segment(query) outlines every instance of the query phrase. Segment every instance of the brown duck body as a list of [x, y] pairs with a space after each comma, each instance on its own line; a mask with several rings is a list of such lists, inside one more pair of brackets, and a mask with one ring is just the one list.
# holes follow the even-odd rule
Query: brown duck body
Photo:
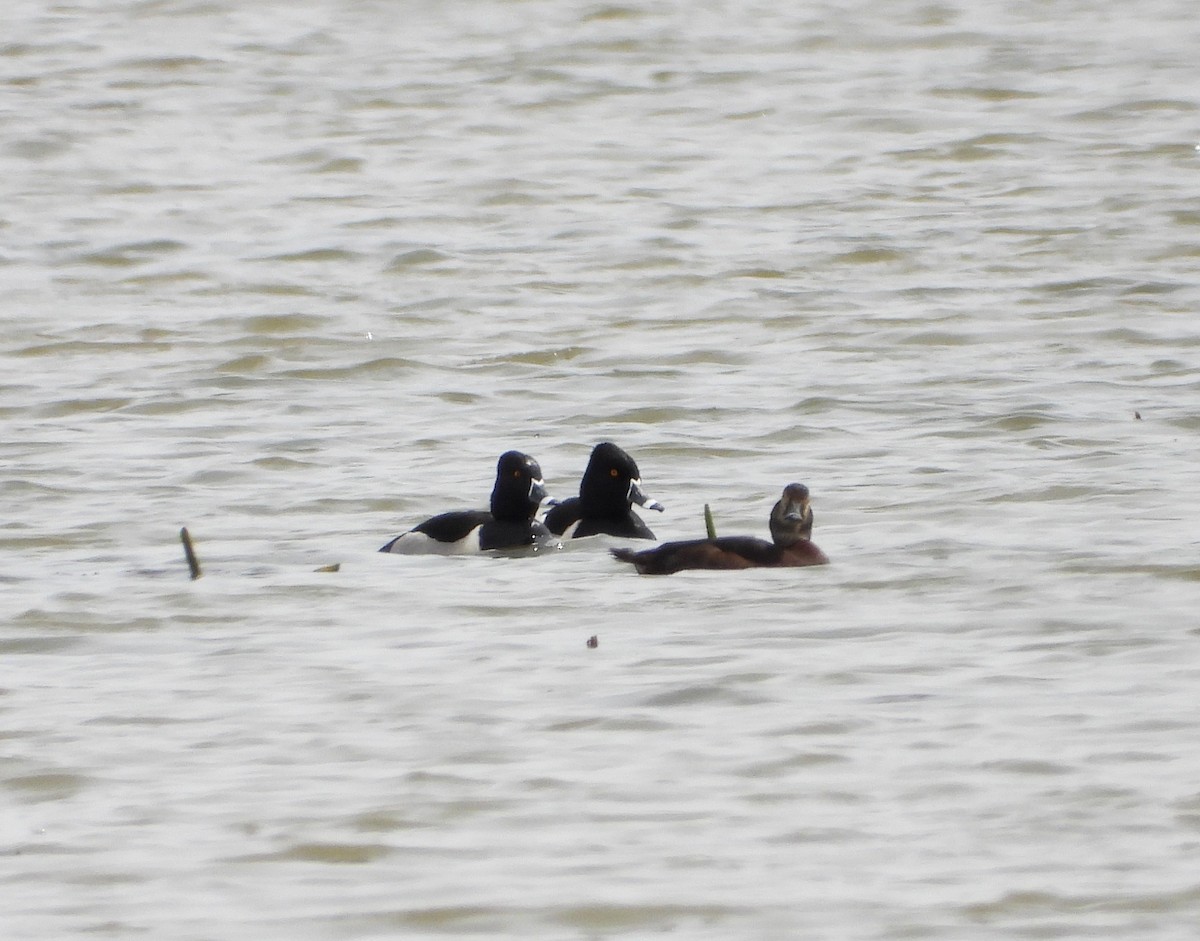
[[821, 550], [809, 540], [803, 540], [786, 547], [754, 537], [735, 536], [666, 543], [653, 549], [640, 551], [622, 548], [611, 549], [612, 553], [618, 559], [632, 563], [640, 574], [664, 575], [690, 569], [739, 570], [737, 569], [793, 567], [826, 564], [830, 561]]
[[664, 543], [654, 548], [640, 551], [624, 548], [610, 550], [615, 558], [633, 564], [640, 574], [664, 575], [691, 569], [728, 570], [793, 567], [828, 564], [829, 558], [809, 539], [813, 522], [807, 487], [801, 484], [790, 484], [772, 510], [770, 523], [773, 541], [747, 536], [735, 536]]

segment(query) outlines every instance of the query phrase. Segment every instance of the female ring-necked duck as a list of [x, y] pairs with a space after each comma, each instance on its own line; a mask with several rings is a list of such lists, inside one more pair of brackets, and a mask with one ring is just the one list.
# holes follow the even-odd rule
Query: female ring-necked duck
[[810, 540], [813, 518], [808, 488], [804, 484], [792, 483], [785, 488], [781, 498], [772, 509], [770, 519], [771, 542], [754, 537], [736, 536], [665, 543], [652, 549], [642, 551], [620, 548], [610, 550], [617, 559], [632, 563], [640, 574], [668, 574], [689, 569], [742, 569], [760, 567], [785, 567], [827, 564], [830, 559]]
[[595, 445], [581, 481], [579, 496], [564, 500], [547, 513], [544, 521], [551, 531], [566, 538], [577, 538], [601, 534], [630, 538], [655, 539], [654, 534], [632, 509], [632, 503], [661, 512], [663, 505], [648, 497], [641, 489], [640, 473], [636, 462], [621, 448], [609, 441]]
[[541, 504], [547, 497], [540, 467], [533, 457], [517, 451], [508, 451], [498, 459], [496, 482], [491, 495], [490, 511], [477, 510], [453, 511], [434, 516], [388, 542], [378, 551], [403, 554], [426, 553], [454, 554], [532, 546], [552, 539], [550, 531], [534, 518]]

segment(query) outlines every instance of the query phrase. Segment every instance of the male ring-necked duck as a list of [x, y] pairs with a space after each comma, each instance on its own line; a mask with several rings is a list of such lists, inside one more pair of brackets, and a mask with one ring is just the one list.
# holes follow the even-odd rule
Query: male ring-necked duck
[[813, 518], [808, 488], [804, 484], [792, 483], [785, 488], [781, 498], [772, 509], [770, 520], [771, 542], [750, 536], [736, 536], [665, 543], [652, 549], [639, 551], [623, 548], [611, 549], [617, 559], [632, 563], [640, 574], [668, 574], [689, 569], [742, 569], [760, 567], [785, 567], [827, 564], [830, 559], [810, 540]]
[[549, 530], [534, 518], [541, 504], [547, 497], [540, 467], [533, 457], [517, 451], [508, 451], [499, 458], [496, 479], [490, 502], [490, 511], [477, 510], [451, 511], [433, 517], [388, 542], [378, 551], [403, 554], [426, 553], [454, 554], [532, 546], [552, 539]]
[[554, 533], [571, 539], [601, 534], [630, 538], [655, 539], [654, 534], [632, 509], [633, 502], [648, 509], [663, 511], [663, 505], [648, 497], [641, 489], [640, 473], [636, 463], [624, 450], [609, 441], [595, 446], [581, 481], [579, 496], [564, 500], [548, 512], [545, 518], [546, 525]]

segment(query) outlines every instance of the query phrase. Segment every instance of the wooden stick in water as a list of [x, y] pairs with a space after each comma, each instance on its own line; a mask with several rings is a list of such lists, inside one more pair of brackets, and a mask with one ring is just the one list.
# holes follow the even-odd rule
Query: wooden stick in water
[[195, 580], [202, 576], [202, 572], [192, 542], [190, 535], [186, 527], [180, 529], [180, 536], [184, 549], [186, 559], [189, 567], [191, 580]]
[[704, 516], [707, 535], [708, 539], [716, 539], [717, 537], [712, 514], [709, 504], [704, 504]]

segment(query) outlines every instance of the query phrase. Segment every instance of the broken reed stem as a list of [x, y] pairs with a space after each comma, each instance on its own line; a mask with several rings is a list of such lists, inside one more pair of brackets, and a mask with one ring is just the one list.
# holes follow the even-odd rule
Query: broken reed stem
[[712, 514], [709, 504], [704, 504], [704, 516], [707, 535], [708, 539], [716, 539], [717, 537]]
[[191, 580], [197, 580], [202, 574], [201, 568], [196, 555], [189, 532], [185, 526], [179, 531], [190, 573]]

